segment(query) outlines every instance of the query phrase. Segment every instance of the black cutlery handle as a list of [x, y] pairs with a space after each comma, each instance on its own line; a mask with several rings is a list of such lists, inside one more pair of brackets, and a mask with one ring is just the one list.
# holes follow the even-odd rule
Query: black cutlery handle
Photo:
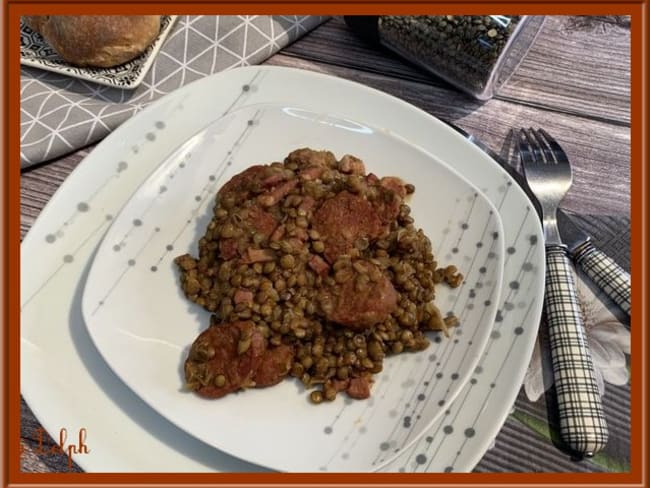
[[630, 275], [613, 260], [604, 253], [595, 247], [591, 242], [587, 242], [573, 255], [576, 262], [594, 282], [597, 285], [629, 316], [631, 312], [631, 294]]
[[567, 446], [578, 454], [588, 457], [592, 456], [606, 445], [608, 437], [608, 430], [594, 373], [593, 364], [586, 337], [569, 257], [565, 247], [560, 245], [546, 245], [546, 276], [545, 313], [548, 326], [555, 384], [557, 395], [560, 425], [560, 435]]

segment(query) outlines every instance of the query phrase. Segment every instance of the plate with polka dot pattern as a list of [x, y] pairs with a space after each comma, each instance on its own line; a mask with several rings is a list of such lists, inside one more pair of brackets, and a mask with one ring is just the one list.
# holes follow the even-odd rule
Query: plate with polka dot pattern
[[[371, 471], [379, 469], [419, 439], [450, 404], [470, 377], [488, 340], [500, 295], [504, 260], [503, 229], [498, 211], [482, 192], [446, 164], [388, 130], [325, 112], [313, 112], [297, 106], [262, 104], [228, 112], [177, 148], [136, 192], [115, 219], [95, 257], [85, 288], [82, 307], [88, 330], [98, 350], [118, 376], [146, 402], [180, 428], [218, 449], [271, 469], [290, 472], [321, 471]], [[185, 378], [178, 371], [196, 335], [209, 326], [210, 313], [184, 299], [173, 258], [184, 253], [198, 254], [197, 243], [210, 222], [217, 189], [253, 163], [280, 161], [293, 150], [302, 147], [331, 150], [338, 158], [350, 153], [364, 160], [367, 171], [379, 176], [397, 176], [418, 186], [408, 202], [416, 225], [429, 237], [439, 267], [454, 263], [466, 278], [455, 290], [443, 285], [437, 286], [435, 303], [444, 315], [455, 313], [460, 323], [447, 338], [440, 331], [426, 334], [433, 343], [424, 351], [386, 357], [383, 371], [375, 376], [370, 399], [355, 401], [341, 394], [333, 401], [314, 406], [301, 382], [291, 376], [275, 387], [245, 390], [218, 400], [206, 400], [183, 390]]]
[[[160, 99], [115, 130], [80, 163], [43, 210], [21, 244], [21, 393], [43, 426], [55, 439], [62, 425], [73, 431], [85, 427], [93, 454], [73, 455], [75, 462], [88, 472], [263, 472], [267, 469], [240, 459], [197, 439], [158, 414], [123, 382], [106, 363], [90, 337], [81, 312], [83, 291], [93, 259], [112, 222], [133, 194], [176, 149], [224, 113], [259, 104], [284, 103], [317, 113], [329, 113], [384, 129], [435, 156], [475, 185], [500, 213], [503, 229], [503, 284], [491, 330], [479, 360], [453, 402], [444, 405], [442, 414], [413, 445], [402, 450], [400, 455], [379, 469], [388, 472], [462, 472], [472, 470], [500, 430], [518, 393], [535, 341], [543, 299], [544, 264], [541, 225], [526, 195], [498, 164], [433, 116], [384, 93], [346, 80], [300, 70], [264, 66], [235, 69], [195, 82]], [[334, 453], [336, 468], [344, 472], [347, 449]], [[410, 412], [395, 411], [402, 427], [413, 422]], [[382, 440], [378, 451], [390, 454], [397, 446]], [[53, 363], [66, 377], [50, 374]], [[480, 289], [482, 278], [469, 283], [474, 290]], [[453, 338], [468, 341], [467, 333]], [[172, 242], [161, 242], [161, 252]], [[424, 392], [413, 389], [417, 399]]]

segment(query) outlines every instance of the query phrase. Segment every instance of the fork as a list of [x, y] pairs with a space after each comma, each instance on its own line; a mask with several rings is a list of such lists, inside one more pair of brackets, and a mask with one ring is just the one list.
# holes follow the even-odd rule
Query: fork
[[608, 436], [608, 430], [595, 377], [592, 359], [589, 350], [567, 249], [560, 239], [556, 218], [557, 207], [572, 185], [572, 171], [567, 155], [555, 139], [542, 129], [534, 130], [520, 129], [518, 145], [520, 158], [528, 186], [540, 203], [546, 250], [545, 314], [548, 326], [554, 377], [557, 395], [561, 438], [568, 448], [580, 456], [591, 457], [605, 446]]

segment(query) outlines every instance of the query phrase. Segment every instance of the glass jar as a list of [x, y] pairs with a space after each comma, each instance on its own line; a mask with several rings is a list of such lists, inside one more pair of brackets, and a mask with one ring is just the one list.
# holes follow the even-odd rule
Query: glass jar
[[544, 16], [507, 16], [501, 15], [469, 16], [443, 15], [439, 16], [349, 16], [345, 18], [347, 24], [361, 36], [379, 43], [408, 60], [481, 100], [486, 100], [492, 97], [514, 72], [537, 36], [543, 24]]

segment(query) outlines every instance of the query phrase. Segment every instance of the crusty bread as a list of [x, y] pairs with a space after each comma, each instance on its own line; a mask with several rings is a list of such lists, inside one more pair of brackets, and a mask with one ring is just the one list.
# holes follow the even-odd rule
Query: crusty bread
[[85, 16], [63, 15], [61, 16], [32, 16], [23, 18], [28, 26], [39, 33], [67, 62], [79, 66], [110, 67], [130, 61], [142, 53], [158, 36], [160, 29], [161, 15], [105, 16]]

